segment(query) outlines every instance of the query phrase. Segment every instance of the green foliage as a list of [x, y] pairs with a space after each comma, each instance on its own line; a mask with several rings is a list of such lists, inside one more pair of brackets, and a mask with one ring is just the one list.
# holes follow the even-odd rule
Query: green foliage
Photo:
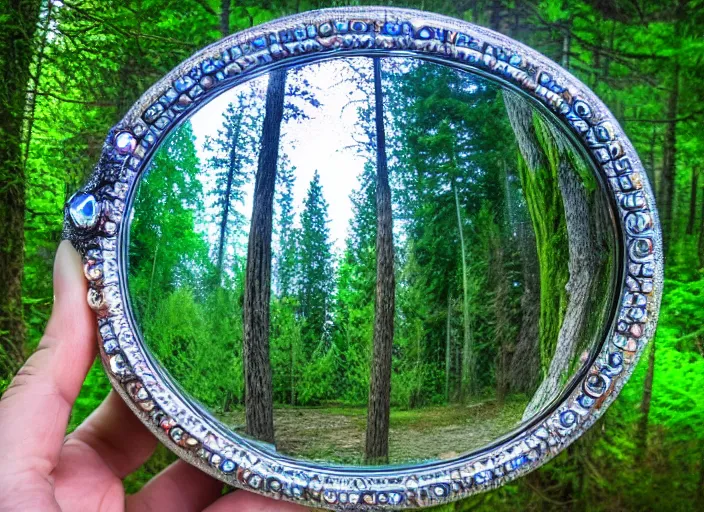
[[331, 308], [329, 303], [333, 283], [331, 247], [329, 240], [328, 216], [327, 212], [328, 206], [323, 196], [319, 175], [316, 171], [308, 189], [303, 211], [301, 215], [300, 256], [299, 301], [303, 320], [302, 335], [309, 354], [325, 346], [328, 339], [328, 322], [330, 318]]
[[[591, 87], [622, 122], [660, 192], [667, 121], [676, 121], [675, 211], [656, 352], [647, 452], [639, 453], [641, 411], [647, 356], [606, 416], [568, 451], [541, 469], [518, 482], [440, 510], [597, 510], [699, 510], [703, 508], [704, 348], [704, 278], [701, 272], [702, 177], [690, 210], [693, 171], [702, 169], [704, 150], [701, 126], [703, 12], [701, 2], [511, 2], [486, 0], [467, 3], [434, 1], [398, 3], [465, 18], [503, 31], [559, 61], [569, 58], [571, 71]], [[403, 85], [386, 78], [388, 111], [408, 113], [396, 118], [413, 120], [397, 131], [408, 135], [408, 151], [394, 147], [392, 176], [403, 218], [413, 232], [414, 245], [397, 250], [399, 275], [397, 346], [392, 385], [394, 405], [409, 408], [444, 402], [446, 315], [462, 316], [461, 263], [455, 251], [458, 233], [449, 186], [452, 182], [476, 202], [461, 205], [465, 232], [472, 240], [471, 297], [484, 297], [471, 303], [476, 339], [489, 339], [497, 333], [492, 305], [497, 289], [487, 266], [493, 237], [504, 237], [507, 215], [529, 220], [540, 234], [539, 255], [551, 319], [541, 319], [541, 330], [551, 330], [564, 311], [564, 275], [551, 275], [546, 262], [560, 258], [564, 227], [559, 217], [545, 218], [545, 212], [559, 211], [553, 191], [538, 188], [524, 162], [517, 161], [508, 126], [500, 122], [503, 105], [492, 90], [479, 90], [470, 96], [453, 87], [458, 78], [448, 71], [429, 73], [419, 68]], [[50, 313], [52, 298], [50, 278], [54, 251], [60, 239], [63, 204], [96, 163], [106, 132], [148, 87], [195, 50], [220, 38], [217, 1], [169, 3], [150, 0], [139, 2], [54, 2], [41, 59], [35, 58], [30, 92], [25, 239], [24, 298], [28, 352], [36, 346]], [[167, 367], [185, 371], [192, 380], [183, 382], [204, 404], [227, 411], [242, 401], [241, 342], [242, 275], [232, 270], [215, 290], [210, 255], [202, 237], [182, 238], [203, 211], [196, 199], [203, 194], [193, 177], [198, 167], [187, 130], [179, 131], [183, 153], [153, 163], [165, 173], [177, 161], [184, 179], [163, 203], [140, 204], [139, 210], [154, 213], [155, 222], [135, 218], [145, 245], [132, 247], [141, 278], [129, 281], [152, 343], [152, 351]], [[279, 276], [290, 271], [292, 285], [279, 282], [272, 306], [272, 362], [277, 403], [318, 403], [339, 391], [342, 402], [363, 403], [367, 398], [373, 318], [375, 211], [374, 189], [369, 183], [354, 195], [355, 210], [349, 242], [334, 275], [326, 268], [321, 283], [335, 279], [335, 304], [317, 305], [316, 333], [335, 318], [324, 344], [311, 344], [297, 320], [303, 306], [299, 275], [293, 264], [301, 236], [281, 199], [280, 245]], [[513, 209], [487, 210], [486, 203], [501, 205], [505, 199], [487, 197], [500, 177], [488, 175], [482, 183], [460, 182], [456, 170], [461, 166], [490, 164], [473, 160], [475, 153], [507, 164]], [[236, 31], [300, 9], [329, 6], [330, 2], [241, 2], [231, 8], [230, 29]], [[103, 400], [110, 386], [97, 363], [89, 373], [72, 415], [71, 430]], [[147, 465], [125, 481], [131, 493], [174, 458], [162, 447]], [[494, 147], [457, 156], [447, 150], [459, 142], [469, 147], [475, 130], [490, 132]], [[681, 66], [681, 95], [674, 115], [667, 110], [673, 61]], [[310, 223], [305, 247], [324, 247], [320, 220]], [[179, 367], [184, 354], [199, 359], [207, 373]], [[452, 351], [460, 348], [462, 327], [455, 320], [450, 325]], [[141, 186], [164, 189], [156, 171]], [[156, 221], [169, 217], [172, 232], [161, 232]], [[189, 209], [176, 199], [176, 193], [192, 196]], [[177, 290], [168, 284], [185, 279], [193, 286]], [[491, 349], [479, 346], [480, 358], [492, 359]], [[688, 218], [693, 210], [696, 229], [687, 233]], [[564, 55], [565, 35], [570, 35], [569, 55]], [[544, 187], [554, 187], [554, 180], [543, 179]], [[179, 325], [177, 337], [166, 326]], [[506, 254], [507, 267], [516, 255]], [[146, 251], [158, 244], [157, 255]], [[418, 164], [432, 160], [430, 169]]]

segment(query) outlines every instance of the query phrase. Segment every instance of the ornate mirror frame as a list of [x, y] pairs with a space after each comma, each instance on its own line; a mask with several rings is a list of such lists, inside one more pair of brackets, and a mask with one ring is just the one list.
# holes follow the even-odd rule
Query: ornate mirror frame
[[[100, 355], [110, 380], [132, 410], [157, 437], [178, 456], [228, 484], [268, 496], [331, 509], [415, 508], [453, 501], [504, 484], [544, 464], [580, 436], [603, 414], [622, 388], [655, 331], [663, 281], [662, 244], [653, 195], [642, 166], [624, 132], [602, 102], [583, 84], [544, 56], [498, 33], [462, 21], [418, 11], [389, 8], [341, 8], [316, 11], [285, 18], [230, 36], [198, 52], [149, 89], [107, 136], [101, 157], [87, 184], [67, 203], [64, 237], [70, 239], [83, 255], [85, 275], [90, 284], [87, 301], [98, 316]], [[278, 66], [348, 55], [399, 55], [414, 56], [481, 74], [523, 92], [554, 115], [593, 162], [611, 199], [622, 255], [616, 286], [620, 298], [614, 305], [613, 322], [595, 357], [550, 410], [487, 448], [452, 459], [408, 466], [352, 467], [323, 465], [273, 454], [271, 447], [236, 435], [183, 395], [146, 350], [132, 315], [126, 285], [127, 231], [134, 188], [158, 145], [173, 128], [218, 93]]]

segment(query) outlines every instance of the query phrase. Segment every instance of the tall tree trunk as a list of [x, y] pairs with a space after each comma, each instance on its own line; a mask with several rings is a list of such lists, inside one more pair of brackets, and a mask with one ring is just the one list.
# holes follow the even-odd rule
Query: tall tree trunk
[[694, 232], [694, 227], [696, 222], [697, 208], [698, 180], [699, 174], [699, 170], [693, 166], [692, 171], [689, 214], [688, 221], [686, 232], [687, 235], [692, 235]]
[[663, 165], [661, 179], [660, 197], [658, 197], [662, 228], [663, 242], [665, 247], [664, 254], [667, 254], [672, 236], [673, 225], [672, 220], [674, 205], [674, 191], [676, 176], [676, 137], [679, 94], [679, 81], [680, 68], [679, 63], [675, 61], [672, 73], [672, 82], [666, 110], [668, 122], [665, 129], [663, 148]]
[[651, 182], [656, 197], [660, 197], [660, 181], [657, 171], [656, 173], [655, 154], [657, 134], [657, 128], [653, 126], [649, 143], [648, 160], [648, 164], [646, 169], [646, 173], [650, 182]]
[[[539, 259], [548, 258], [548, 266], [540, 260], [541, 282], [541, 309], [548, 305], [543, 299], [546, 291], [552, 294], [566, 293], [564, 315], [555, 327], [559, 325], [559, 332], [541, 333], [541, 363], [544, 373], [544, 378], [524, 412], [524, 418], [532, 417], [556, 396], [566, 377], [587, 325], [592, 286], [598, 270], [598, 258], [593, 250], [584, 250], [597, 243], [590, 200], [573, 163], [575, 156], [570, 154], [569, 142], [545, 120], [534, 118], [532, 107], [512, 93], [504, 95], [510, 120], [518, 141], [518, 145], [529, 170], [534, 169], [540, 183], [540, 190], [548, 190], [551, 198], [555, 193], [554, 185], [555, 171], [557, 176], [559, 202], [553, 202], [550, 207], [531, 215], [536, 231], [536, 237], [545, 238], [543, 223], [546, 217], [554, 216], [555, 222], [563, 223], [567, 237], [568, 254], [567, 261], [568, 279], [561, 291], [559, 281], [552, 282], [550, 290], [543, 289], [543, 274], [558, 274], [564, 265], [563, 258], [556, 253], [563, 249], [564, 240], [555, 246], [552, 254], [544, 255], [539, 250]], [[529, 198], [536, 202], [545, 198]], [[549, 235], [548, 239], [554, 238], [554, 233]], [[547, 227], [554, 230], [557, 225]], [[521, 181], [528, 181], [527, 175]], [[546, 165], [550, 172], [545, 172]]]
[[391, 372], [395, 303], [395, 283], [392, 210], [386, 151], [381, 73], [381, 63], [379, 58], [373, 58], [376, 138], [377, 177], [376, 190], [377, 222], [376, 255], [377, 274], [373, 344], [373, 358], [369, 398], [366, 438], [365, 460], [367, 464], [388, 463], [388, 445], [391, 383]]
[[231, 146], [229, 158], [229, 165], [223, 202], [223, 211], [219, 229], [217, 261], [217, 282], [220, 287], [222, 284], [222, 280], [224, 261], [227, 233], [227, 227], [229, 218], [231, 202], [232, 189], [235, 173], [238, 172], [238, 156], [237, 145], [240, 134], [242, 122], [242, 114], [237, 118], [237, 122], [233, 136], [231, 140]]
[[271, 275], [273, 204], [281, 125], [283, 117], [286, 75], [286, 70], [275, 70], [270, 73], [266, 99], [265, 115], [262, 128], [261, 144], [253, 198], [253, 209], [249, 235], [243, 311], [244, 323], [243, 356], [245, 380], [246, 423], [246, 434], [267, 442], [274, 443], [272, 375], [269, 353]]
[[502, 0], [492, 0], [490, 5], [489, 22], [489, 27], [493, 30], [497, 31], [501, 31], [502, 13]]
[[640, 407], [641, 416], [638, 425], [636, 436], [636, 453], [635, 460], [637, 467], [644, 460], [647, 453], [648, 443], [649, 416], [651, 406], [653, 385], [656, 356], [656, 348], [655, 339], [652, 339], [648, 362], [648, 366], [643, 388], [643, 395]]
[[24, 155], [22, 161], [23, 168], [27, 165], [35, 117], [36, 99], [39, 89], [47, 43], [50, 25], [52, 20], [54, 4], [52, 0], [48, 0], [40, 34], [41, 40], [39, 43], [38, 52], [35, 69], [31, 81], [31, 86], [27, 96], [26, 117], [24, 139]]
[[697, 488], [696, 492], [695, 503], [695, 510], [704, 510], [704, 438], [699, 443], [700, 448], [699, 451], [699, 479]]
[[529, 393], [534, 392], [537, 386], [540, 373], [540, 346], [539, 339], [540, 303], [540, 291], [538, 262], [535, 237], [531, 227], [525, 222], [521, 222], [518, 229], [518, 244], [520, 251], [523, 291], [520, 302], [521, 316], [521, 325], [511, 363], [511, 381], [510, 386], [513, 391]]
[[[532, 106], [515, 93], [505, 91], [503, 96], [506, 109], [518, 146], [518, 172], [530, 219], [535, 242], [537, 257], [537, 277], [539, 286], [525, 290], [537, 289], [539, 293], [539, 304], [538, 333], [539, 371], [543, 376], [547, 375], [552, 361], [563, 320], [567, 299], [566, 285], [569, 279], [568, 261], [570, 253], [567, 249], [565, 209], [559, 184], [559, 157], [549, 158], [540, 141], [549, 140], [550, 134], [545, 121], [539, 122]], [[519, 347], [519, 352], [525, 351], [530, 353], [530, 343], [525, 347]], [[531, 333], [526, 331], [526, 342], [530, 341]], [[518, 355], [516, 360], [520, 361], [522, 356]], [[529, 321], [530, 316], [523, 321]]]
[[503, 404], [509, 389], [509, 370], [512, 353], [509, 312], [508, 308], [509, 298], [509, 285], [504, 264], [504, 251], [500, 229], [491, 237], [490, 262], [490, 277], [493, 282], [494, 296], [492, 300], [493, 315], [495, 323], [494, 335], [495, 343], [498, 348], [496, 374], [496, 391], [498, 404]]
[[161, 236], [158, 237], [152, 260], [152, 266], [150, 276], [150, 280], [147, 298], [147, 304], [145, 313], [145, 317], [150, 321], [153, 319], [152, 300], [157, 264], [158, 255], [161, 243]]
[[563, 31], [563, 36], [560, 62], [562, 67], [569, 70], [570, 64], [571, 42], [571, 21]]
[[14, 373], [24, 359], [25, 328], [23, 319], [22, 286], [24, 261], [25, 171], [22, 160], [22, 136], [35, 33], [39, 21], [40, 5], [39, 0], [6, 0], [0, 8], [0, 16], [3, 20], [3, 27], [0, 31], [0, 62], [6, 71], [0, 91], [0, 240], [2, 244], [0, 251], [0, 367], [8, 376]]
[[595, 217], [591, 212], [590, 202], [585, 188], [576, 170], [571, 163], [565, 145], [566, 141], [560, 141], [561, 134], [551, 130], [553, 142], [559, 149], [559, 185], [562, 196], [566, 219], [569, 254], [569, 280], [566, 287], [568, 296], [566, 311], [548, 371], [525, 411], [524, 418], [532, 417], [557, 396], [568, 374], [578, 346], [583, 337], [588, 322], [591, 293], [599, 269], [598, 258], [592, 248], [597, 242], [592, 221]]
[[452, 353], [451, 352], [451, 292], [448, 286], [447, 301], [446, 328], [445, 364], [445, 399], [448, 404], [450, 401], [450, 384], [451, 362]]
[[[701, 205], [701, 212], [699, 228], [698, 253], [699, 259], [699, 267], [704, 269], [704, 199]], [[704, 180], [702, 182], [704, 185]]]
[[[513, 354], [514, 346], [511, 333], [511, 312], [509, 307], [510, 285], [508, 273], [505, 264], [505, 251], [504, 242], [506, 238], [514, 242], [511, 230], [513, 213], [507, 164], [502, 165], [503, 198], [504, 202], [501, 215], [497, 217], [497, 230], [490, 240], [491, 244], [491, 253], [490, 269], [494, 292], [492, 303], [495, 322], [494, 336], [498, 347], [496, 381], [497, 400], [503, 402], [510, 388], [510, 364]], [[508, 243], [508, 247], [513, 245]]]
[[295, 363], [296, 365], [295, 356], [295, 344], [292, 338], [290, 346], [290, 405], [294, 406], [296, 401], [295, 388]]
[[219, 24], [220, 32], [223, 38], [230, 34], [230, 26], [231, 0], [221, 0], [221, 4]]
[[472, 396], [476, 390], [474, 370], [475, 364], [475, 359], [473, 339], [470, 322], [469, 309], [468, 272], [467, 266], [464, 233], [460, 207], [457, 189], [453, 183], [452, 188], [454, 194], [460, 246], [462, 266], [463, 290], [463, 341], [461, 381], [461, 402]]

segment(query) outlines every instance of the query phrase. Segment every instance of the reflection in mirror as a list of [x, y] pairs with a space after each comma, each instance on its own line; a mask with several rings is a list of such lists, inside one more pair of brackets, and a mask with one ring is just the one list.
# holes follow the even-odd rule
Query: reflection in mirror
[[184, 391], [234, 431], [273, 444], [278, 453], [311, 460], [349, 464], [405, 463], [450, 458], [484, 447], [540, 414], [561, 394], [594, 353], [607, 328], [617, 261], [614, 231], [605, 196], [589, 164], [556, 125], [524, 97], [478, 75], [415, 59], [357, 57], [331, 60], [273, 72], [230, 89], [213, 99], [173, 132], [158, 149], [139, 184], [133, 204], [129, 251], [129, 289], [134, 313], [148, 349]]

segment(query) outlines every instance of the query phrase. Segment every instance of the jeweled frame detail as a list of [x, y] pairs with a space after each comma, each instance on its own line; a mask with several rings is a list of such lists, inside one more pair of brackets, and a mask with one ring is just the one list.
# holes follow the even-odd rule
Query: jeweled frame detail
[[[501, 485], [539, 467], [569, 445], [597, 420], [619, 393], [655, 331], [663, 281], [661, 237], [652, 192], [639, 159], [616, 120], [592, 92], [570, 74], [540, 54], [504, 36], [466, 22], [420, 11], [388, 8], [343, 8], [315, 11], [277, 20], [228, 37], [198, 52], [146, 92], [108, 136], [99, 162], [82, 192], [95, 196], [100, 214], [93, 226], [76, 227], [72, 222], [67, 204], [64, 237], [70, 239], [83, 255], [85, 275], [89, 281], [88, 301], [98, 317], [101, 358], [112, 384], [149, 429], [177, 455], [226, 483], [272, 497], [329, 509], [354, 509], [415, 508], [453, 501]], [[545, 417], [489, 449], [450, 460], [415, 466], [368, 468], [326, 466], [272, 455], [266, 447], [226, 431], [210, 416], [181, 395], [153, 363], [143, 345], [130, 312], [126, 288], [124, 243], [130, 197], [151, 155], [166, 134], [213, 95], [283, 62], [290, 66], [302, 61], [349, 55], [360, 52], [380, 54], [399, 52], [469, 69], [512, 85], [545, 105], [575, 137], [605, 177], [617, 212], [626, 259], [614, 326], [589, 369], [562, 402]]]

